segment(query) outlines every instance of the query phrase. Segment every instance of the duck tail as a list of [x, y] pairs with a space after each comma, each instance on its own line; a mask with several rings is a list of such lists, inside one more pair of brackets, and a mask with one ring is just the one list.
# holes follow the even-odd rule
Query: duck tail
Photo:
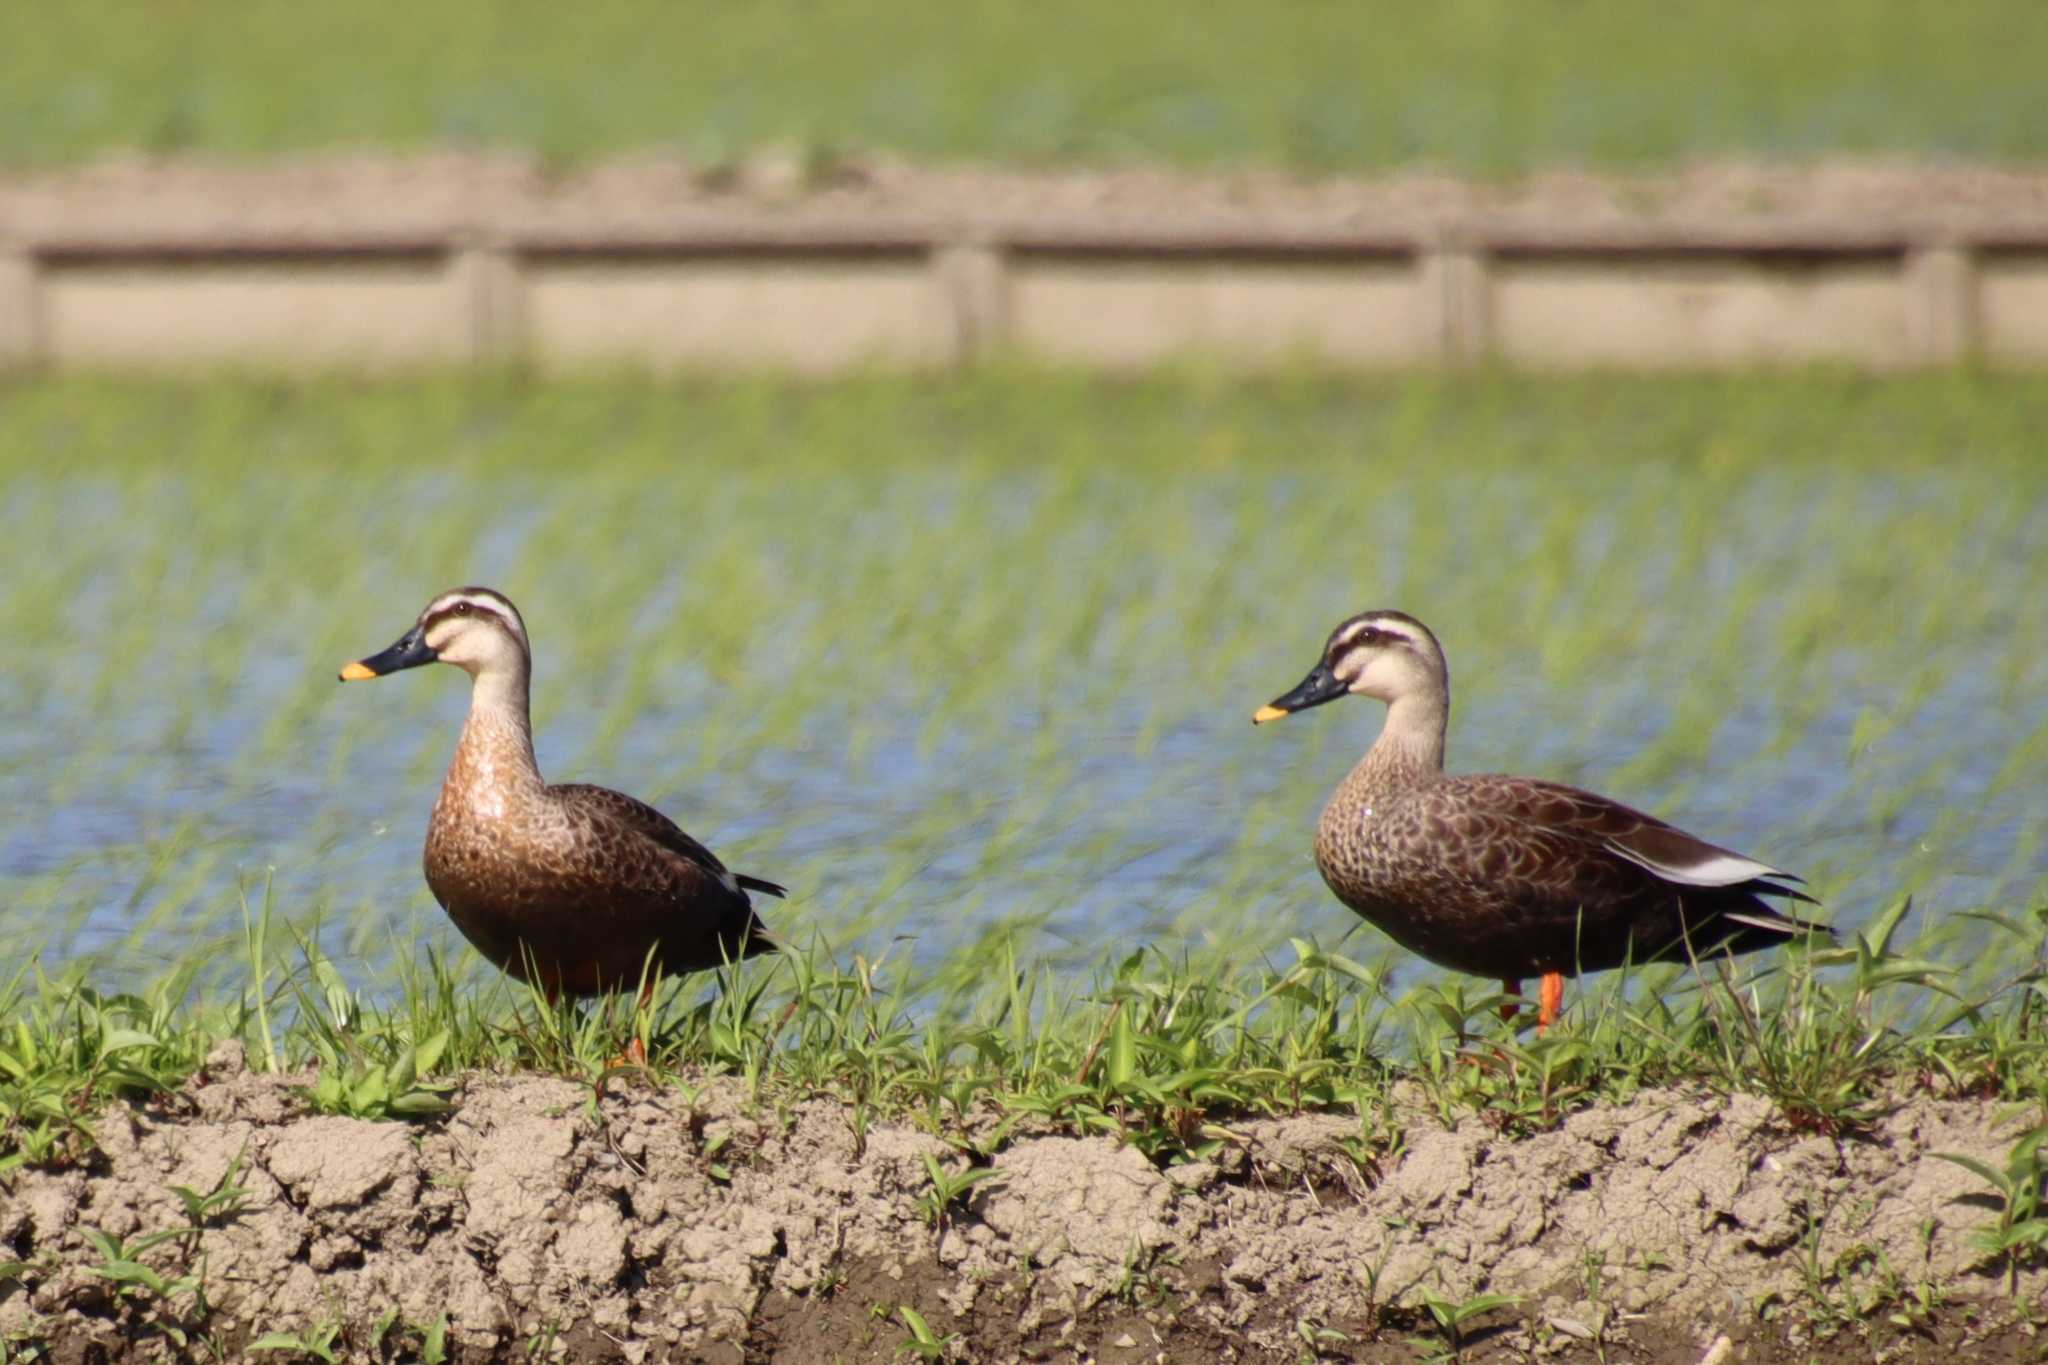
[[762, 921], [750, 913], [748, 925], [739, 938], [733, 960], [775, 953], [789, 952], [789, 945], [785, 940], [768, 929]]
[[1781, 884], [1781, 881], [1797, 881], [1802, 880], [1790, 874], [1780, 873], [1771, 878], [1758, 878], [1745, 888], [1753, 894], [1764, 896], [1781, 896], [1791, 900], [1816, 905], [1820, 903], [1815, 897], [1796, 887]]
[[1737, 952], [1766, 947], [1804, 935], [1823, 935], [1831, 943], [1837, 941], [1834, 929], [1822, 923], [1783, 913], [1756, 897], [1774, 894], [1814, 904], [1818, 903], [1811, 897], [1790, 888], [1763, 883], [1750, 886], [1746, 904], [1723, 912], [1719, 918], [1727, 924], [1741, 927], [1732, 939]]
[[735, 880], [741, 888], [758, 892], [778, 898], [786, 898], [788, 893], [786, 886], [746, 874], [735, 874]]

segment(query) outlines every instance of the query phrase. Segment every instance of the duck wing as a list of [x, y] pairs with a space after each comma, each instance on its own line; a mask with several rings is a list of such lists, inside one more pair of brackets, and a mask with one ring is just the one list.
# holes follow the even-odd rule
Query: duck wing
[[1791, 884], [1798, 877], [1740, 853], [1702, 840], [1646, 813], [1586, 790], [1529, 778], [1490, 775], [1455, 779], [1442, 785], [1457, 792], [1452, 801], [1485, 830], [1481, 843], [1496, 841], [1535, 898], [1556, 903], [1560, 893], [1588, 911], [1604, 904], [1632, 926], [1628, 934], [1640, 949], [1682, 934], [1708, 943], [1724, 941], [1745, 952], [1803, 933], [1833, 934], [1823, 925], [1781, 913], [1760, 897], [1778, 897], [1815, 904], [1814, 898]]
[[1526, 824], [1573, 834], [1677, 887], [1731, 888], [1815, 903], [1811, 895], [1783, 883], [1803, 880], [1796, 875], [1692, 835], [1650, 815], [1609, 798], [1566, 785], [1525, 778], [1489, 777], [1470, 779], [1487, 785], [1487, 806]]
[[711, 850], [681, 829], [675, 822], [651, 806], [619, 791], [591, 784], [558, 784], [551, 789], [558, 795], [589, 811], [602, 813], [667, 850], [697, 864], [713, 875], [727, 890], [744, 897], [744, 889], [780, 897], [787, 895], [785, 886], [744, 874], [734, 874]]
[[1472, 775], [1434, 782], [1384, 812], [1387, 839], [1407, 845], [1387, 882], [1352, 904], [1417, 952], [1457, 969], [1512, 979], [1537, 971], [1597, 969], [1725, 945], [1739, 952], [1763, 948], [1819, 927], [1778, 913], [1761, 896], [1811, 899], [1783, 882], [1791, 876], [1764, 863], [1695, 838], [1651, 816], [1590, 792], [1538, 780], [1501, 775]]

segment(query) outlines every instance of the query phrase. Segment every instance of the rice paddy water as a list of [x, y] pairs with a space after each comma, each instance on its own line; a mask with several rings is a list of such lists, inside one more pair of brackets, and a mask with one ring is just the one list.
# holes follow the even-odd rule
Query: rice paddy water
[[1715, 156], [1862, 155], [2031, 160], [2048, 148], [2038, 91], [2048, 40], [2032, 0], [1957, 0], [1872, 6], [1862, 0], [1809, 0], [1797, 6], [1464, 0], [1426, 7], [1289, 1], [1254, 7], [1212, 7], [1197, 25], [1163, 4], [854, 3], [847, 0], [760, 0], [745, 6], [634, 0], [576, 10], [525, 1], [434, 8], [376, 0], [337, 10], [221, 0], [202, 6], [27, 6], [13, 14], [0, 56], [0, 163], [51, 163], [126, 152], [261, 156], [317, 148], [499, 146], [542, 152], [553, 165], [620, 152], [715, 162], [779, 144], [826, 170], [842, 152], [881, 149], [922, 160], [1293, 167], [1318, 171], [1424, 167], [1495, 173], [1585, 165], [1633, 169]]
[[[1366, 606], [1400, 606], [1435, 625], [1452, 661], [1452, 768], [1527, 772], [1588, 785], [1807, 877], [1836, 924], [1855, 925], [1908, 892], [1923, 936], [1981, 934], [1959, 911], [2023, 912], [2048, 894], [2048, 522], [2048, 386], [2005, 376], [1339, 380], [1310, 373], [1244, 382], [1193, 369], [1134, 382], [1001, 369], [974, 377], [679, 383], [601, 376], [544, 384], [453, 376], [385, 383], [55, 380], [0, 390], [0, 634], [8, 643], [0, 700], [0, 936], [107, 983], [156, 977], [172, 964], [239, 970], [244, 905], [266, 902], [362, 982], [429, 944], [468, 956], [419, 878], [422, 830], [467, 698], [454, 669], [338, 689], [334, 667], [395, 638], [431, 591], [469, 581], [499, 586], [523, 608], [535, 642], [537, 750], [551, 780], [599, 780], [655, 802], [738, 867], [791, 884], [768, 918], [795, 940], [971, 973], [976, 947], [1004, 934], [1058, 967], [1151, 945], [1195, 963], [1241, 961], [1305, 936], [1365, 959], [1388, 947], [1323, 890], [1308, 851], [1319, 803], [1379, 727], [1380, 707], [1353, 701], [1254, 732], [1248, 712], [1298, 678], [1337, 619]], [[1395, 955], [1405, 980], [1433, 970]]]

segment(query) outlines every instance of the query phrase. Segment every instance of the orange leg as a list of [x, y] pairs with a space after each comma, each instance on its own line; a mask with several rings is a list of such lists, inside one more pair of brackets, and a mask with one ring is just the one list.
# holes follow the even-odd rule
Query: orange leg
[[1550, 972], [1543, 975], [1540, 986], [1538, 1025], [1539, 1033], [1545, 1031], [1557, 1018], [1561, 1010], [1564, 988], [1564, 978], [1560, 972]]
[[[644, 1066], [648, 1063], [645, 1042], [637, 1033], [628, 1043], [621, 1057], [613, 1060], [615, 1064], [620, 1063], [637, 1066]], [[650, 1005], [659, 979], [651, 978], [643, 983], [638, 993], [637, 1006], [638, 1011], [645, 1011]]]
[[1513, 1024], [1518, 1016], [1518, 998], [1521, 994], [1521, 981], [1513, 979], [1503, 979], [1502, 984], [1504, 994], [1509, 997], [1499, 1006], [1499, 1014], [1504, 1023]]

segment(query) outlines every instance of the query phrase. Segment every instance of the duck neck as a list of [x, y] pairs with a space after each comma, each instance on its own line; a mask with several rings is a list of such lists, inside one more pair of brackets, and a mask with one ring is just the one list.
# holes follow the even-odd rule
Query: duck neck
[[1442, 690], [1402, 696], [1389, 705], [1386, 720], [1376, 741], [1354, 768], [1339, 791], [1345, 796], [1362, 800], [1377, 794], [1413, 786], [1442, 773], [1448, 710], [1448, 694]]
[[450, 787], [480, 792], [536, 791], [544, 787], [532, 744], [529, 702], [529, 672], [523, 661], [516, 667], [487, 667], [474, 674], [470, 708], [448, 778]]

